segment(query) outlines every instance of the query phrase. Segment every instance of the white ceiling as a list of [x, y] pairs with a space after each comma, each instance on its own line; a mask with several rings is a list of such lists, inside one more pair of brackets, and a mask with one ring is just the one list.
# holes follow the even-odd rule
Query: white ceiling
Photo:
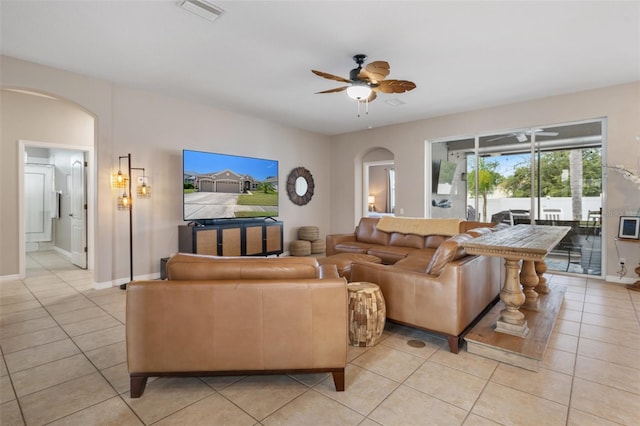
[[[14, 1], [0, 0], [0, 33], [2, 54], [238, 112], [316, 132], [331, 135], [480, 108], [640, 80], [640, 2], [476, 1], [214, 1], [226, 13], [213, 23], [177, 7], [178, 1]], [[387, 60], [391, 66], [390, 78], [411, 80], [418, 85], [414, 91], [396, 95], [381, 94], [369, 107], [369, 113], [358, 118], [356, 104], [345, 93], [315, 94], [344, 84], [318, 77], [310, 72], [315, 69], [348, 78], [350, 68], [354, 68], [353, 54], [366, 53], [370, 60]], [[405, 104], [391, 107], [385, 100], [399, 99]]]

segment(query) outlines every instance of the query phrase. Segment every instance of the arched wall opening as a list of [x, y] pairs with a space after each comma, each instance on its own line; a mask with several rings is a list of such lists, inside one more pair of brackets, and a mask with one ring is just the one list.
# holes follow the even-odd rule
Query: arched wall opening
[[[86, 208], [82, 214], [84, 223], [83, 248], [87, 253], [84, 257], [84, 267], [93, 270], [95, 265], [95, 239], [94, 235], [96, 203], [95, 176], [97, 168], [95, 164], [96, 116], [76, 103], [49, 93], [23, 88], [3, 86], [2, 91], [2, 182], [0, 196], [7, 202], [2, 203], [2, 258], [0, 266], [0, 275], [4, 277], [24, 277], [26, 260], [25, 215], [25, 164], [38, 156], [37, 162], [50, 164], [55, 173], [54, 199], [60, 207], [52, 217], [54, 231], [65, 232], [73, 219], [70, 215], [71, 191], [71, 166], [64, 164], [64, 159], [68, 160], [70, 155], [77, 154], [85, 159], [83, 191], [86, 197]], [[71, 246], [61, 237], [57, 243], [52, 239], [52, 245], [64, 253]]]

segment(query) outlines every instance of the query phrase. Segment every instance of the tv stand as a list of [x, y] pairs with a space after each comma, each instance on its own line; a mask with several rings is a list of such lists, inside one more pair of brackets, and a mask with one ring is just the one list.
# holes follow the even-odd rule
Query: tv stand
[[269, 222], [262, 218], [256, 219], [207, 221], [196, 226], [192, 225], [179, 225], [179, 252], [190, 253], [223, 256], [256, 256], [279, 255], [283, 253], [283, 222], [274, 220]]

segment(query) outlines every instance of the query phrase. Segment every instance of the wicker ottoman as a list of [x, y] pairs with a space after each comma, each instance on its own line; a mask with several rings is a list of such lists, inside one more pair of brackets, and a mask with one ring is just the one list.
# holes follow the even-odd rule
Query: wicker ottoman
[[386, 308], [384, 298], [380, 289], [376, 284], [365, 282], [349, 283], [347, 287], [348, 293], [349, 337], [350, 345], [355, 346], [366, 347], [373, 346], [378, 342], [383, 333], [386, 319]]
[[307, 256], [311, 254], [311, 242], [304, 240], [294, 240], [296, 241], [291, 241], [290, 246], [290, 252], [291, 256]]
[[325, 240], [321, 239], [318, 239], [311, 242], [311, 253], [314, 254], [320, 254], [325, 252], [326, 247]]
[[334, 264], [336, 267], [340, 276], [346, 278], [349, 282], [351, 278], [351, 267], [353, 262], [359, 262], [382, 263], [381, 259], [375, 256], [371, 255], [355, 253], [340, 253], [334, 255], [319, 259], [318, 262], [320, 265], [327, 264]]
[[316, 226], [303, 226], [298, 229], [298, 239], [303, 240], [310, 241], [314, 241], [319, 239], [319, 228]]

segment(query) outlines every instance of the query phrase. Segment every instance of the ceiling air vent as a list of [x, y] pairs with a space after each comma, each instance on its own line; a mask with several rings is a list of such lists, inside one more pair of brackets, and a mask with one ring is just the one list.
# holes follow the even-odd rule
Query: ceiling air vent
[[205, 0], [184, 0], [179, 3], [180, 7], [193, 13], [210, 21], [214, 21], [219, 17], [224, 14], [224, 10], [216, 6], [210, 2]]
[[391, 106], [398, 107], [396, 106], [400, 106], [405, 104], [407, 103], [397, 98], [392, 98], [384, 101], [386, 103]]

